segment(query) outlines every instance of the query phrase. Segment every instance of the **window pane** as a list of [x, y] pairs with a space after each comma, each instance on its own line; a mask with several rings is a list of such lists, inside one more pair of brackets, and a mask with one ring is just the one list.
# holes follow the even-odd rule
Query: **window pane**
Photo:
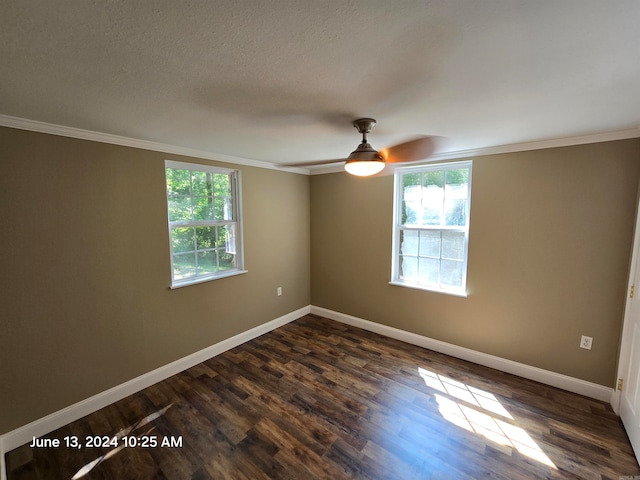
[[215, 197], [215, 219], [219, 221], [222, 220], [233, 220], [232, 215], [232, 201], [231, 197]]
[[214, 194], [217, 196], [231, 196], [231, 187], [230, 176], [226, 174], [214, 174], [213, 179], [214, 177]]
[[[448, 196], [445, 199], [445, 224], [451, 226], [464, 226], [466, 223], [466, 199], [458, 198], [452, 198]], [[450, 196], [450, 193], [446, 194]], [[465, 191], [466, 193], [466, 186]]]
[[224, 246], [224, 251], [227, 253], [236, 254], [236, 234], [235, 224], [230, 225], [226, 225], [218, 228], [218, 246]]
[[424, 284], [438, 284], [439, 273], [440, 263], [439, 259], [425, 258], [419, 258], [419, 283]]
[[195, 254], [191, 254], [173, 255], [173, 263], [174, 279], [178, 280], [190, 277], [196, 275], [196, 259]]
[[418, 244], [419, 232], [415, 230], [404, 230], [400, 232], [401, 236], [401, 253], [404, 255], [418, 255]]
[[464, 263], [462, 261], [448, 260], [441, 260], [441, 265], [440, 280], [441, 284], [449, 286], [462, 286], [463, 267]]
[[412, 174], [405, 174], [402, 176], [403, 188], [406, 192], [407, 187], [414, 186], [420, 186], [422, 183], [422, 174], [420, 173], [414, 173]]
[[464, 232], [442, 232], [442, 258], [464, 260], [464, 239], [465, 235]]
[[416, 282], [418, 279], [418, 257], [407, 257], [401, 256], [401, 270], [400, 277], [404, 280], [411, 282]]
[[184, 195], [190, 195], [190, 173], [188, 170], [184, 170], [171, 168], [166, 168], [167, 193], [171, 195], [177, 194]]
[[406, 225], [418, 225], [418, 216], [421, 206], [421, 201], [403, 201], [402, 223]]
[[436, 187], [443, 188], [445, 183], [444, 171], [429, 171], [423, 173], [423, 179], [422, 184], [425, 188], [432, 187]]
[[213, 174], [206, 172], [202, 172], [195, 171], [191, 172], [192, 176], [192, 186], [193, 190], [192, 194], [195, 196], [213, 196]]
[[457, 225], [461, 226], [466, 224], [466, 207], [468, 196], [468, 180], [469, 170], [465, 168], [446, 171], [445, 202], [445, 225]]
[[462, 168], [460, 169], [454, 169], [446, 171], [446, 185], [459, 185], [468, 184], [469, 168]]
[[469, 176], [469, 168], [461, 168], [463, 169], [446, 170], [446, 185], [467, 185]]
[[420, 231], [420, 243], [419, 248], [420, 256], [425, 257], [433, 257], [440, 258], [441, 238], [441, 231]]
[[171, 230], [172, 250], [175, 253], [194, 251], [194, 229], [190, 227], [184, 227], [180, 228], [174, 228]]
[[442, 187], [435, 185], [429, 185], [423, 189], [422, 212], [422, 223], [425, 225], [441, 225], [442, 221], [442, 216], [444, 196], [444, 190]]
[[227, 270], [235, 268], [235, 255], [223, 249], [218, 249], [219, 266], [219, 270]]
[[196, 241], [197, 249], [200, 250], [215, 248], [216, 246], [215, 242], [216, 240], [216, 227], [210, 226], [212, 227], [196, 227]]
[[232, 198], [230, 197], [224, 197], [224, 220], [233, 220], [233, 211], [232, 204], [233, 206]]
[[214, 220], [213, 203], [213, 197], [193, 197], [193, 212], [194, 220]]
[[[422, 195], [422, 188], [419, 184], [415, 185], [411, 184], [406, 184], [403, 189], [403, 203], [402, 205], [403, 209], [402, 213], [403, 223], [413, 225], [418, 224], [419, 213], [421, 209]], [[419, 180], [420, 176], [418, 175], [417, 179]], [[413, 176], [404, 176], [408, 178]]]
[[170, 196], [168, 199], [169, 221], [188, 221], [192, 220], [191, 211], [191, 201], [190, 197], [176, 196]]
[[217, 255], [215, 249], [214, 251], [198, 252], [197, 256], [198, 260], [198, 268], [197, 275], [204, 275], [214, 273], [218, 270], [217, 263]]

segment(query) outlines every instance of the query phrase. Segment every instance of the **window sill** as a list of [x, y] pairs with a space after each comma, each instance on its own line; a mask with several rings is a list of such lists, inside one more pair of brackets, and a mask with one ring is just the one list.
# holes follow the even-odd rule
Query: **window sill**
[[206, 282], [243, 274], [248, 273], [248, 271], [244, 270], [230, 270], [230, 271], [219, 274], [189, 279], [184, 280], [175, 282], [170, 286], [170, 289], [175, 289]]
[[438, 293], [450, 295], [464, 298], [468, 298], [468, 294], [465, 290], [459, 289], [441, 289], [434, 287], [425, 286], [425, 285], [414, 284], [398, 281], [390, 281], [389, 283], [390, 285], [408, 288]]

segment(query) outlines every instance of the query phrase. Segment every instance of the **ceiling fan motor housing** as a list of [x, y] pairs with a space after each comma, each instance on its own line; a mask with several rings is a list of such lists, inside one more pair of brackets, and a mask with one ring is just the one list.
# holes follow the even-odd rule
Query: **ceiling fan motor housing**
[[349, 155], [347, 161], [379, 161], [384, 162], [384, 158], [369, 144], [364, 141], [360, 143], [356, 149]]

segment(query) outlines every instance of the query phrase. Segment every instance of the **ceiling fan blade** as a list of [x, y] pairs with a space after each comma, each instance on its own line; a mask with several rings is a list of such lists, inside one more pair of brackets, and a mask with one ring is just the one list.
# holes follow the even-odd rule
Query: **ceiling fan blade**
[[435, 144], [434, 137], [426, 136], [422, 136], [412, 140], [402, 143], [380, 150], [380, 153], [387, 163], [403, 163], [423, 160], [432, 155], [435, 149]]
[[340, 159], [336, 159], [322, 160], [307, 162], [300, 162], [290, 163], [278, 164], [278, 166], [283, 167], [302, 167], [302, 168], [311, 166], [326, 165], [338, 163], [346, 162], [347, 159], [344, 158]]

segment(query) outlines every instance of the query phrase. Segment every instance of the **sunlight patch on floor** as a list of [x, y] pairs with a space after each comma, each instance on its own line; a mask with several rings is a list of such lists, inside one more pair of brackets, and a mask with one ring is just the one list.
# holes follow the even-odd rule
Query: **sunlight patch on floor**
[[[173, 402], [167, 406], [145, 417], [132, 426], [127, 427], [121, 430], [112, 437], [111, 441], [118, 445], [105, 454], [86, 464], [77, 472], [73, 476], [70, 480], [77, 480], [85, 476], [101, 463], [110, 458], [123, 449], [124, 445], [120, 441], [123, 437], [155, 420], [165, 414], [166, 412], [173, 404]], [[153, 426], [141, 435], [143, 436], [147, 436], [156, 428]]]
[[498, 444], [513, 448], [522, 454], [555, 469], [555, 465], [525, 430], [517, 425], [513, 418], [493, 394], [419, 367], [419, 374], [425, 380], [426, 385], [447, 395], [435, 394], [436, 400], [439, 406], [439, 410], [445, 419], [466, 430], [482, 436]]

